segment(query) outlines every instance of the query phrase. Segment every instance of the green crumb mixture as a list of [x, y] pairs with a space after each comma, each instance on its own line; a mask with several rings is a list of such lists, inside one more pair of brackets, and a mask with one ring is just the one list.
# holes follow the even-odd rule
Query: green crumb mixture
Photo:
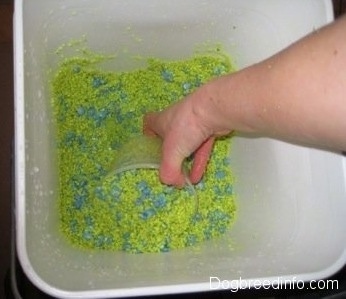
[[207, 54], [195, 56], [188, 60], [176, 61], [163, 61], [155, 59], [148, 59], [146, 68], [128, 72], [113, 72], [101, 70], [97, 63], [100, 59], [89, 57], [77, 57], [64, 59], [52, 81], [52, 94], [54, 117], [57, 129], [57, 143], [59, 178], [59, 199], [60, 229], [70, 242], [78, 247], [90, 249], [122, 250], [133, 253], [164, 252], [197, 244], [205, 240], [220, 236], [228, 230], [234, 221], [236, 211], [233, 190], [234, 179], [229, 166], [230, 138], [217, 139], [205, 176], [195, 187], [199, 202], [197, 211], [194, 197], [189, 188], [178, 189], [160, 183], [157, 170], [144, 169], [127, 171], [120, 174], [107, 175], [117, 149], [132, 136], [142, 132], [142, 117], [146, 112], [160, 110], [189, 94], [202, 84], [213, 78], [234, 71], [231, 62], [226, 56]]

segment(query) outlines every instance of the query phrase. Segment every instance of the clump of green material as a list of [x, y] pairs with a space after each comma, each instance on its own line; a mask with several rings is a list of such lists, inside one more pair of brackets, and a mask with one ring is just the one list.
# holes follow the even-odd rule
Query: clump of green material
[[198, 213], [196, 213], [194, 197], [188, 187], [181, 190], [160, 183], [157, 171], [146, 169], [129, 171], [114, 175], [107, 175], [117, 149], [132, 135], [141, 133], [143, 113], [160, 110], [190, 93], [202, 84], [213, 78], [233, 71], [230, 61], [223, 55], [196, 55], [190, 59], [182, 61], [163, 61], [149, 58], [147, 68], [128, 72], [107, 72], [96, 67], [99, 60], [88, 57], [66, 59], [60, 66], [52, 82], [53, 106], [57, 129], [58, 162], [59, 170], [59, 196], [60, 228], [72, 244], [83, 248], [115, 250], [122, 250], [135, 253], [154, 252], [164, 252], [197, 244], [205, 240], [220, 236], [226, 232], [234, 221], [235, 209], [233, 190], [233, 178], [228, 162], [230, 147], [230, 138], [217, 140], [205, 176], [195, 187], [199, 201]]

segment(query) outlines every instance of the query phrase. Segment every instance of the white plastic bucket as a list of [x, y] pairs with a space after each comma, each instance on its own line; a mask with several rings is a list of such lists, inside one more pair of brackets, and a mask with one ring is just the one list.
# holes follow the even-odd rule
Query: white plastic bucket
[[68, 245], [58, 231], [58, 217], [56, 207], [56, 182], [57, 170], [54, 164], [54, 133], [51, 122], [49, 70], [56, 70], [58, 59], [54, 52], [62, 44], [85, 35], [88, 47], [92, 50], [110, 54], [118, 51], [118, 58], [108, 65], [109, 69], [126, 70], [137, 67], [137, 62], [129, 59], [130, 55], [152, 56], [167, 59], [182, 59], [191, 56], [198, 46], [219, 43], [230, 53], [239, 68], [252, 64], [271, 55], [297, 39], [332, 20], [331, 1], [269, 0], [248, 1], [240, 0], [125, 0], [16, 0], [15, 9], [15, 170], [17, 252], [25, 273], [34, 284], [50, 295], [68, 298], [117, 297], [204, 291], [223, 286], [210, 283], [210, 277], [217, 277], [221, 280], [250, 282], [254, 280], [299, 279], [306, 280], [323, 278], [333, 274], [346, 263], [346, 193], [345, 186], [346, 161], [341, 154], [312, 149], [264, 138], [235, 137], [231, 159], [237, 178], [235, 191], [238, 195], [238, 217], [233, 229], [222, 238], [204, 243], [198, 251], [188, 248], [163, 254], [129, 254], [122, 252], [85, 252]]

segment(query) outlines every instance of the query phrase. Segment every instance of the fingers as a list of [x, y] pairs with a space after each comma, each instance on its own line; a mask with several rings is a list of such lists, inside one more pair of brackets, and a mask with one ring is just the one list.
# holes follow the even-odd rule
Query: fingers
[[160, 136], [164, 141], [162, 147], [162, 156], [160, 168], [159, 172], [160, 180], [164, 183], [168, 185], [173, 185], [179, 187], [183, 187], [185, 182], [181, 167], [183, 161], [185, 157], [185, 153], [181, 150], [177, 142], [179, 139], [174, 137], [174, 135], [166, 134], [165, 129], [165, 122], [161, 121], [162, 118], [160, 118], [161, 114], [156, 112], [152, 112], [145, 115], [143, 119], [143, 133], [149, 136], [154, 136], [152, 135]]
[[184, 102], [180, 105], [174, 105], [162, 112], [155, 112], [146, 114], [143, 119], [143, 133], [150, 136], [154, 135], [159, 136], [163, 139], [161, 163], [159, 172], [161, 181], [166, 184], [181, 187], [185, 185], [185, 180], [182, 169], [183, 161], [193, 153], [195, 153], [195, 157], [190, 175], [190, 179], [192, 183], [197, 183], [201, 179], [206, 168], [213, 145], [214, 139], [202, 128], [192, 112], [188, 102]]
[[211, 137], [204, 142], [203, 142], [199, 148], [195, 151], [193, 163], [190, 175], [190, 179], [193, 184], [194, 184], [198, 183], [201, 179], [205, 171], [213, 146], [215, 138]]

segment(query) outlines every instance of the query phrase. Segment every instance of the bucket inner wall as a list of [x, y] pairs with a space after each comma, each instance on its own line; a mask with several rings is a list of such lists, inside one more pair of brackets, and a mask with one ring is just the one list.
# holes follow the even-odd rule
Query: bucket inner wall
[[16, 130], [22, 130], [24, 138], [17, 141], [16, 161], [23, 162], [24, 180], [16, 183], [17, 249], [21, 263], [28, 277], [43, 290], [54, 295], [73, 296], [77, 294], [107, 296], [133, 295], [141, 288], [152, 288], [147, 293], [174, 292], [209, 289], [209, 278], [213, 276], [225, 280], [285, 277], [297, 276], [303, 279], [313, 279], [334, 273], [345, 261], [346, 230], [345, 219], [346, 208], [345, 173], [345, 160], [341, 155], [257, 136], [236, 136], [232, 142], [231, 166], [236, 176], [235, 191], [237, 195], [238, 214], [234, 227], [221, 238], [203, 243], [198, 250], [188, 248], [163, 254], [130, 254], [122, 252], [103, 252], [83, 251], [72, 247], [59, 232], [59, 218], [57, 206], [57, 169], [49, 84], [61, 58], [54, 52], [63, 44], [83, 38], [89, 50], [106, 54], [116, 54], [116, 58], [101, 66], [106, 70], [126, 71], [141, 67], [144, 63], [132, 58], [137, 55], [165, 59], [183, 59], [191, 57], [197, 50], [204, 51], [219, 43], [240, 69], [269, 57], [295, 40], [330, 21], [326, 9], [328, 1], [279, 1], [233, 1], [191, 0], [187, 1], [137, 0], [124, 1], [104, 0], [95, 1], [89, 0], [29, 0], [16, 2], [16, 18], [23, 17], [23, 49], [15, 49], [24, 53], [24, 91], [17, 91], [16, 105], [24, 109], [23, 117], [16, 117]]

